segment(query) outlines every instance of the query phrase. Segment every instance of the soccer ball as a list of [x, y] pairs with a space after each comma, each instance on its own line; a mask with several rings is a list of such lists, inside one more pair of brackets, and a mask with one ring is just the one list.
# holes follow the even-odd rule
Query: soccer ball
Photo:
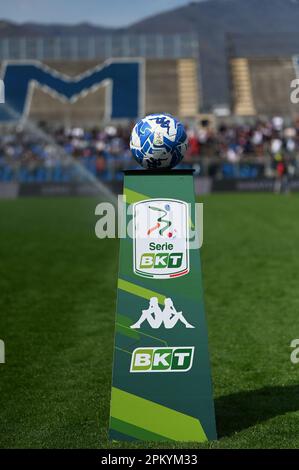
[[167, 169], [175, 167], [184, 157], [187, 147], [187, 137], [183, 124], [169, 114], [153, 114], [147, 116], [139, 121], [135, 126], [131, 135], [130, 147], [135, 160], [143, 167], [149, 169]]

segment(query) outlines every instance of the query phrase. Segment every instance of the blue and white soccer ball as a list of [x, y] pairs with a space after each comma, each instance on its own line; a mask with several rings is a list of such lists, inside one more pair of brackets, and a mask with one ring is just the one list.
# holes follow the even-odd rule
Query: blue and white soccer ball
[[173, 168], [181, 162], [187, 149], [187, 136], [183, 124], [169, 114], [153, 114], [147, 116], [139, 121], [135, 126], [131, 135], [130, 147], [133, 155], [137, 162], [143, 167], [151, 170], [156, 169], [162, 169]]

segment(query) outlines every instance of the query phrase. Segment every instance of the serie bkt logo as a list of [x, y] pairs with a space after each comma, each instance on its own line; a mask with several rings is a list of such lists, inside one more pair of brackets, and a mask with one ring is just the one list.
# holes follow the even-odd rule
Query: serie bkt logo
[[188, 204], [182, 201], [171, 199], [152, 199], [143, 201], [134, 204], [133, 212], [134, 218], [134, 272], [140, 276], [163, 279], [176, 277], [184, 275], [189, 272], [188, 220]]

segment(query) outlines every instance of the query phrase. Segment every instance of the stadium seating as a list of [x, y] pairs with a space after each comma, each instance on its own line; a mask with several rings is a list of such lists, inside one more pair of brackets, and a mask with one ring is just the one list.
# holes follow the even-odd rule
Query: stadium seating
[[200, 105], [199, 99], [198, 84], [198, 76], [197, 65], [194, 60], [186, 59], [182, 59], [178, 61], [178, 89], [179, 111], [179, 115], [185, 118], [195, 116], [198, 112]]
[[260, 115], [272, 115], [292, 116], [296, 115], [298, 110], [296, 105], [292, 104], [290, 98], [290, 83], [295, 77], [295, 71], [291, 58], [251, 58], [249, 61], [250, 76], [252, 87], [252, 91], [256, 113]]
[[239, 116], [272, 116], [276, 115], [285, 116], [294, 116], [298, 113], [296, 105], [292, 104], [290, 98], [290, 84], [296, 75], [292, 58], [261, 58], [257, 57], [243, 58], [231, 58], [230, 67], [231, 74], [233, 113]]
[[248, 62], [248, 60], [244, 58], [236, 58], [231, 61], [232, 88], [234, 107], [234, 114], [241, 116], [252, 116], [256, 114], [256, 112], [253, 100], [251, 85], [251, 80]]

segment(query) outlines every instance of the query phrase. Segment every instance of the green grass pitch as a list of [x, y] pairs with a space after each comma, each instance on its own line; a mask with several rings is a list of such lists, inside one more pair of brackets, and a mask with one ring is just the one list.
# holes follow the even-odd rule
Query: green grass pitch
[[[157, 447], [154, 443], [111, 443], [107, 440], [114, 327], [114, 317], [118, 254], [118, 240], [98, 240], [94, 235], [96, 199], [74, 198], [29, 199], [0, 202], [0, 338], [6, 342], [6, 364], [0, 366], [0, 447], [68, 448]], [[219, 440], [200, 446], [193, 443], [163, 443], [158, 447], [169, 448], [274, 448], [298, 448], [299, 400], [299, 367], [290, 363], [290, 341], [299, 336], [299, 311], [298, 278], [299, 268], [299, 196], [251, 195], [213, 195], [204, 197], [204, 241], [202, 259], [205, 299]]]

